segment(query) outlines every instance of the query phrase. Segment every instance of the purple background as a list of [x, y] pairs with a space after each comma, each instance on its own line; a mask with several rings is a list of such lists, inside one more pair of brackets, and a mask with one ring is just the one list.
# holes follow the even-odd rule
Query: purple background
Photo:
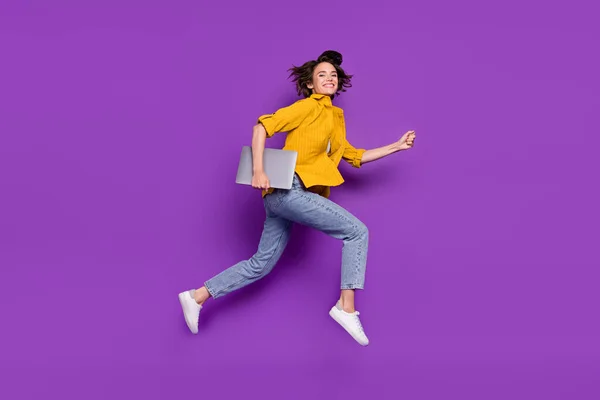
[[[268, 399], [318, 398], [431, 399], [597, 399], [600, 395], [600, 352], [598, 231], [599, 72], [597, 11], [590, 2], [477, 1], [361, 2], [201, 1], [1, 1], [0, 6], [0, 289], [2, 316], [0, 369], [2, 398], [112, 399], [239, 398], [259, 394]], [[360, 348], [327, 314], [338, 294], [341, 244], [323, 234], [296, 226], [287, 252], [271, 275], [248, 288], [206, 305], [197, 337], [188, 333], [176, 295], [254, 253], [265, 217], [259, 193], [234, 183], [240, 148], [249, 144], [255, 118], [297, 100], [286, 70], [330, 49], [342, 51], [348, 72], [355, 74], [354, 87], [335, 101], [345, 109], [350, 142], [369, 149], [392, 142], [410, 128], [418, 132], [415, 148], [358, 169], [340, 165], [347, 182], [331, 196], [370, 226], [371, 237], [366, 290], [357, 294], [357, 305], [372, 345]], [[270, 147], [282, 146], [283, 134], [267, 142]]]

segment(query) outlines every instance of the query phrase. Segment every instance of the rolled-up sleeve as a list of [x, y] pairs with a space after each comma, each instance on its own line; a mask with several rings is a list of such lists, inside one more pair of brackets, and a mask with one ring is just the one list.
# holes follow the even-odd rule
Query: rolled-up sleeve
[[275, 134], [281, 132], [289, 132], [296, 128], [310, 115], [319, 107], [316, 101], [312, 99], [302, 99], [287, 107], [278, 109], [275, 113], [263, 115], [258, 118], [258, 123], [261, 123], [264, 127], [268, 137], [272, 137]]
[[353, 146], [346, 140], [344, 140], [344, 146], [345, 144], [343, 155], [342, 153], [342, 158], [351, 165], [356, 168], [360, 168], [362, 164], [361, 164], [362, 157], [366, 149], [358, 149]]

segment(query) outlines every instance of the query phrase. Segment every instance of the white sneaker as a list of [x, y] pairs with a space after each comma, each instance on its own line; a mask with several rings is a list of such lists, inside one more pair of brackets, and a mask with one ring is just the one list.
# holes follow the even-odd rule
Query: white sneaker
[[359, 318], [360, 313], [357, 311], [350, 313], [344, 312], [338, 300], [338, 303], [330, 309], [329, 315], [345, 329], [357, 342], [363, 346], [367, 346], [369, 344], [369, 340], [365, 334]]
[[202, 309], [202, 306], [197, 303], [194, 298], [194, 290], [190, 290], [181, 293], [180, 292], [178, 296], [183, 310], [184, 317], [188, 327], [193, 334], [198, 334], [198, 323], [200, 310]]

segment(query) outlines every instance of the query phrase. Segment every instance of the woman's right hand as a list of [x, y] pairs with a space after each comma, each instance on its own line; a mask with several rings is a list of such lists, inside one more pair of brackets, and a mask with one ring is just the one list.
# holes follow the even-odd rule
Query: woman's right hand
[[261, 189], [268, 190], [270, 187], [270, 183], [268, 178], [264, 171], [258, 171], [253, 174], [252, 181], [252, 187], [256, 188], [257, 189]]

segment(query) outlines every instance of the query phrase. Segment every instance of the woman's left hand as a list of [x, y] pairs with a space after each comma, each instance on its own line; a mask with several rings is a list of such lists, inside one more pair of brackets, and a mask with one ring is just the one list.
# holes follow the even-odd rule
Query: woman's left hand
[[399, 139], [397, 143], [399, 151], [400, 150], [406, 150], [413, 147], [416, 134], [414, 131], [408, 131]]

